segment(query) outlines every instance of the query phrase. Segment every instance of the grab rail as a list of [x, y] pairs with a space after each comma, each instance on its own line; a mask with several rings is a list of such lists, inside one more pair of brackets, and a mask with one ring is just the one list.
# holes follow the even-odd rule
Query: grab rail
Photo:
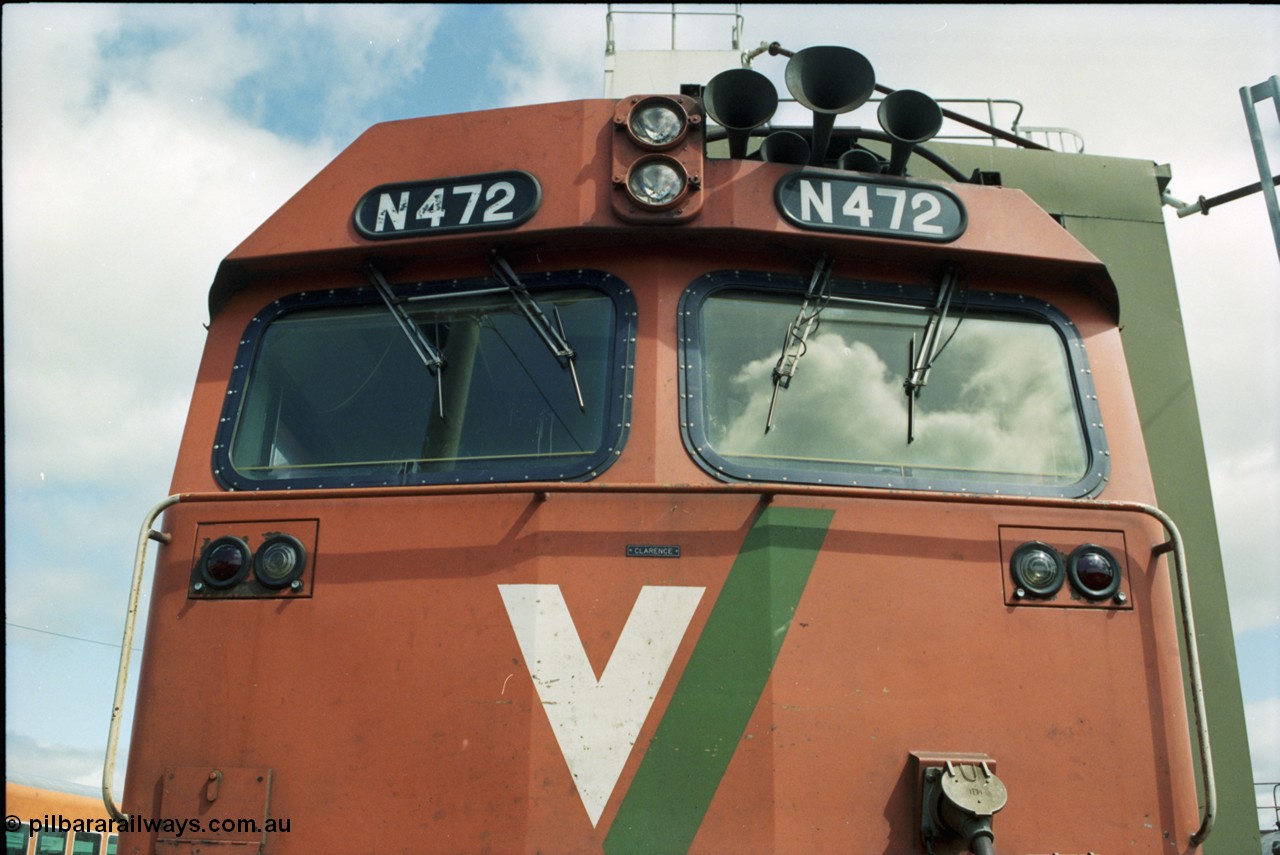
[[123, 636], [122, 645], [102, 778], [102, 793], [106, 810], [115, 820], [128, 823], [128, 816], [115, 803], [112, 792], [116, 754], [128, 672], [146, 557], [147, 541], [153, 539], [163, 543], [171, 542], [171, 535], [153, 530], [152, 525], [163, 511], [182, 500], [179, 495], [173, 495], [154, 506], [148, 513], [140, 530]]

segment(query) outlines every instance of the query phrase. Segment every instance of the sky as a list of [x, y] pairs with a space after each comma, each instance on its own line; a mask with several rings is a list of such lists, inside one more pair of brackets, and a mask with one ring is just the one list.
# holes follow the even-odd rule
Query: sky
[[[138, 525], [167, 490], [203, 344], [207, 291], [220, 260], [359, 134], [375, 122], [420, 116], [603, 96], [606, 8], [600, 5], [298, 6], [4, 4], [2, 11], [5, 486], [6, 765], [10, 772], [99, 785]], [[880, 83], [946, 98], [1011, 98], [1024, 104], [1023, 124], [1073, 128], [1091, 153], [1170, 163], [1172, 195], [1189, 202], [1259, 180], [1238, 91], [1280, 73], [1280, 8], [1267, 6], [744, 6], [744, 49], [775, 40], [793, 50], [826, 43], [853, 47], [871, 60]], [[1280, 569], [1272, 544], [1280, 514], [1280, 268], [1263, 201], [1258, 194], [1185, 220], [1165, 211], [1205, 440], [1241, 671], [1256, 781], [1280, 781]], [[662, 15], [614, 15], [619, 49], [670, 48], [670, 18]], [[681, 17], [676, 47], [728, 49], [728, 18]], [[1274, 170], [1280, 170], [1280, 129], [1270, 101], [1259, 105]], [[780, 84], [784, 60], [762, 56], [754, 64]], [[671, 6], [623, 6], [622, 10], [669, 11]], [[123, 749], [114, 790], [122, 791]]]

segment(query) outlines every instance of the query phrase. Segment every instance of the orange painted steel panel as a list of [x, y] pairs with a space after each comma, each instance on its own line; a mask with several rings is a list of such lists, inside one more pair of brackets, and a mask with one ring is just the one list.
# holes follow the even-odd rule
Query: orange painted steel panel
[[[163, 811], [165, 769], [271, 769], [270, 816], [291, 819], [291, 832], [267, 835], [265, 854], [300, 855], [343, 848], [387, 852], [618, 852], [641, 797], [661, 803], [661, 776], [682, 761], [661, 725], [687, 715], [688, 680], [708, 678], [707, 647], [737, 640], [725, 627], [743, 622], [743, 644], [777, 645], [743, 725], [707, 736], [724, 769], [696, 803], [670, 812], [694, 816], [684, 849], [708, 853], [922, 852], [914, 753], [976, 753], [994, 758], [1011, 797], [994, 822], [997, 852], [1188, 852], [1198, 817], [1169, 572], [1153, 551], [1166, 535], [1132, 504], [1155, 500], [1106, 269], [1018, 190], [956, 185], [970, 225], [949, 245], [801, 231], [781, 219], [772, 197], [785, 165], [705, 160], [699, 213], [684, 225], [630, 226], [614, 215], [615, 101], [589, 101], [389, 123], [370, 129], [227, 258], [210, 293], [214, 312], [172, 483], [184, 500], [166, 512], [154, 583], [124, 809], [146, 817]], [[1044, 298], [1070, 318], [1087, 348], [1110, 456], [1110, 474], [1096, 501], [907, 495], [896, 491], [719, 482], [691, 459], [680, 430], [678, 304], [687, 285], [710, 271], [744, 269], [806, 278], [820, 252], [832, 256], [835, 277], [935, 287], [949, 265], [963, 266], [971, 288]], [[634, 294], [638, 311], [629, 434], [621, 456], [595, 482], [225, 493], [212, 475], [211, 453], [243, 332], [263, 306], [295, 292], [366, 287], [358, 265], [372, 259], [392, 284], [489, 276], [485, 253], [496, 245], [518, 273], [593, 268], [616, 275]], [[508, 231], [371, 242], [357, 236], [350, 219], [357, 200], [375, 185], [516, 169], [535, 175], [545, 195], [533, 219]], [[285, 529], [306, 520], [307, 597], [193, 599], [191, 569], [208, 534]], [[1124, 570], [1125, 606], [1028, 607], [1010, 599], [1006, 553], [1025, 534], [1066, 548], [1092, 539], [1116, 551]], [[743, 590], [796, 589], [796, 599], [744, 605], [726, 624], [724, 604]], [[121, 853], [153, 853], [154, 836], [125, 835]], [[806, 519], [822, 545], [796, 545]]]
[[264, 769], [198, 766], [167, 769], [163, 779], [163, 793], [159, 817], [190, 819], [199, 823], [198, 829], [188, 827], [157, 832], [157, 844], [165, 844], [173, 851], [258, 852], [265, 842], [267, 822], [270, 814], [271, 770]]
[[[813, 251], [837, 247], [871, 265], [940, 265], [968, 257], [991, 270], [1072, 284], [1093, 291], [1114, 310], [1115, 290], [1103, 265], [1021, 192], [1012, 188], [948, 185], [968, 209], [970, 226], [954, 243], [933, 245], [906, 240], [805, 231], [784, 221], [772, 200], [776, 183], [795, 169], [792, 165], [706, 159], [698, 199], [703, 210], [691, 221], [680, 225], [629, 226], [617, 217], [612, 204], [615, 139], [625, 136], [614, 129], [615, 101], [584, 101], [389, 122], [368, 129], [227, 257], [219, 271], [209, 298], [215, 315], [229, 295], [264, 274], [290, 270], [356, 270], [367, 258], [402, 259], [429, 253], [439, 259], [479, 258], [494, 241], [537, 249], [578, 249], [608, 245], [642, 250], [657, 241], [743, 249], [806, 247]], [[507, 233], [448, 235], [373, 242], [359, 237], [351, 220], [356, 204], [369, 189], [384, 184], [498, 171], [520, 168], [536, 176], [543, 189], [542, 205], [532, 219]], [[815, 174], [848, 174], [819, 169]]]
[[[157, 810], [145, 772], [161, 756], [185, 764], [272, 764], [272, 816], [291, 818], [294, 832], [271, 839], [267, 852], [302, 852], [315, 841], [301, 829], [330, 815], [379, 817], [382, 838], [420, 851], [536, 851], [554, 841], [561, 851], [597, 851], [757, 510], [751, 495], [594, 496], [584, 491], [562, 495], [453, 496], [218, 503], [219, 519], [298, 511], [323, 519], [317, 551], [324, 556], [312, 600], [208, 602], [186, 598], [189, 543], [165, 548], [158, 571], [141, 697], [182, 698], [179, 720], [160, 704], [140, 706], [125, 808], [149, 816]], [[1121, 836], [1161, 848], [1164, 835], [1194, 824], [1193, 807], [1176, 649], [1152, 657], [1155, 640], [1175, 631], [1164, 565], [1148, 557], [1156, 532], [1145, 518], [1094, 510], [1013, 508], [957, 504], [905, 515], [895, 502], [824, 497], [777, 502], [838, 509], [772, 675], [711, 804], [692, 851], [828, 852], [859, 839], [874, 851], [909, 851], [914, 797], [904, 778], [909, 751], [978, 750], [997, 758], [1012, 801], [995, 823], [1001, 841], [1015, 851], [1084, 851]], [[498, 595], [501, 584], [559, 585], [594, 673], [602, 675], [641, 588], [692, 584], [706, 589], [597, 827], [589, 824]], [[1080, 530], [1120, 527], [1130, 548], [1132, 612], [1029, 609], [1005, 605], [997, 529], [1003, 523]], [[679, 560], [626, 558], [625, 547], [633, 542], [680, 545]], [[164, 528], [183, 532], [210, 507], [195, 503], [172, 508]], [[1098, 798], [1096, 781], [1116, 781], [1125, 798]], [[1151, 816], [1133, 817], [1132, 804], [1151, 805]]]
[[[910, 515], [884, 502], [837, 513], [778, 665], [691, 852], [720, 852], [731, 839], [741, 853], [833, 851], [833, 840], [845, 840], [853, 852], [920, 852], [916, 795], [907, 771], [910, 751], [977, 751], [994, 757], [1010, 794], [1009, 806], [994, 819], [998, 852], [1111, 851], [1121, 839], [1138, 851], [1157, 851], [1185, 838], [1197, 821], [1177, 650], [1151, 661], [1155, 639], [1172, 637], [1176, 627], [1164, 565], [1148, 558], [1153, 531], [1143, 520], [1124, 519], [1143, 549], [1130, 554], [1137, 613], [1006, 607], [1001, 586], [1007, 572], [994, 535], [1000, 521], [1022, 516], [996, 507]], [[1077, 526], [1098, 514], [1036, 513], [1038, 519]], [[1134, 804], [1151, 806], [1144, 816], [1133, 813]], [[772, 812], [751, 809], [772, 802]]]

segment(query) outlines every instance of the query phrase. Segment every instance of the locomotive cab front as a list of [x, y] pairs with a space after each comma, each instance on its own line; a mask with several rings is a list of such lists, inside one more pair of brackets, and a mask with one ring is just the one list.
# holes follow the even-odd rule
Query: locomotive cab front
[[[1104, 265], [1019, 189], [904, 174], [909, 155], [930, 133], [895, 115], [880, 150], [819, 122], [770, 143], [758, 132], [759, 80], [735, 74], [698, 93], [557, 104], [387, 123], [368, 130], [225, 260], [211, 289], [209, 334], [178, 462], [164, 514], [123, 810], [133, 816], [201, 818], [201, 831], [181, 837], [153, 828], [124, 835], [121, 853], [355, 851], [341, 841], [376, 828], [377, 852], [885, 852], [1195, 850], [1211, 819], [1200, 815], [1174, 604], [1185, 570], [1174, 523], [1157, 508], [1120, 337], [1116, 289]], [[799, 87], [831, 58], [800, 52]], [[708, 143], [707, 110], [729, 138]]]

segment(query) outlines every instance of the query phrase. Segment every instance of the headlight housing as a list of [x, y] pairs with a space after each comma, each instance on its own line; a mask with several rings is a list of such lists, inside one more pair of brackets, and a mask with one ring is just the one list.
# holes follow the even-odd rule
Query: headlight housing
[[306, 565], [306, 552], [301, 542], [295, 537], [285, 534], [276, 534], [266, 539], [256, 551], [253, 562], [255, 576], [259, 583], [269, 588], [278, 589], [288, 586], [300, 577]]
[[679, 161], [662, 154], [637, 160], [632, 166], [626, 180], [627, 192], [635, 203], [650, 210], [665, 210], [678, 204], [688, 191], [689, 182], [687, 172]]
[[624, 222], [654, 225], [668, 225], [688, 222], [699, 215], [704, 197], [700, 191], [703, 180], [704, 119], [700, 102], [689, 96], [669, 94], [647, 94], [628, 97], [616, 102], [612, 120], [615, 131], [612, 143], [611, 202], [615, 215]]
[[1010, 572], [1017, 588], [1032, 596], [1045, 598], [1054, 596], [1061, 588], [1066, 576], [1066, 569], [1062, 555], [1052, 547], [1040, 541], [1030, 541], [1019, 546], [1010, 558]]
[[689, 117], [683, 106], [671, 97], [653, 96], [644, 99], [632, 108], [626, 122], [627, 131], [632, 140], [640, 147], [655, 150], [665, 150], [678, 145], [683, 139], [689, 128]]

